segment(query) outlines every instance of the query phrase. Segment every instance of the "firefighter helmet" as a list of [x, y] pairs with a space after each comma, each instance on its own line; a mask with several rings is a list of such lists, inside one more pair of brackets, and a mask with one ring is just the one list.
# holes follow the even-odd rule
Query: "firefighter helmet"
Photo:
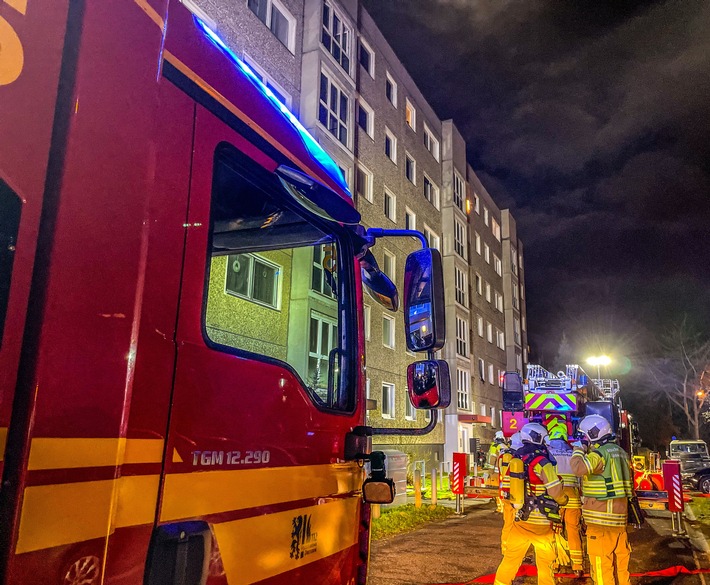
[[522, 433], [518, 432], [512, 435], [511, 440], [511, 448], [516, 450], [522, 448], [523, 444], [521, 434]]
[[522, 441], [524, 443], [532, 443], [538, 445], [543, 445], [548, 434], [547, 431], [543, 425], [536, 423], [527, 423], [522, 428], [520, 432]]
[[579, 432], [592, 443], [598, 442], [612, 435], [614, 433], [611, 425], [607, 419], [600, 415], [593, 414], [585, 417], [580, 421], [578, 428]]
[[505, 437], [503, 431], [498, 431], [495, 433], [495, 437], [494, 441], [497, 443], [501, 443], [505, 441]]

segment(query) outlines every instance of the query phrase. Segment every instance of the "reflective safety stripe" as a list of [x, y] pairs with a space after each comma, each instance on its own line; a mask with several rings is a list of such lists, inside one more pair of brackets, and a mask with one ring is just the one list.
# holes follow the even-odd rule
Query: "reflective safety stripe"
[[605, 500], [628, 497], [632, 496], [632, 485], [628, 463], [628, 456], [619, 446], [612, 443], [606, 443], [590, 454], [588, 458], [583, 458], [588, 468], [592, 463], [588, 459], [603, 460], [604, 468], [600, 474], [589, 474], [584, 476], [582, 483], [582, 495], [600, 500]]
[[595, 511], [584, 508], [582, 511], [583, 516], [586, 523], [605, 526], [613, 526], [615, 527], [626, 526], [627, 522], [627, 517], [623, 514], [616, 514], [608, 512]]
[[594, 582], [595, 580], [595, 585], [604, 585], [603, 573], [602, 566], [602, 559], [598, 555], [594, 557], [590, 557], [590, 562], [594, 568], [595, 577]]

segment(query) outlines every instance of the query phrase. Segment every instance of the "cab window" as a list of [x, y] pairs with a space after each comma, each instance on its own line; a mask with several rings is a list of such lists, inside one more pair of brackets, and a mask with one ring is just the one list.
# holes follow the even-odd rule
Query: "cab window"
[[277, 178], [228, 145], [224, 144], [217, 149], [213, 182], [210, 234], [211, 241], [204, 320], [205, 336], [215, 348], [232, 353], [245, 354], [254, 359], [278, 362], [296, 374], [314, 403], [321, 408], [350, 411], [355, 399], [347, 390], [355, 385], [346, 383], [348, 372], [346, 355], [348, 330], [344, 316], [353, 302], [351, 264], [345, 261], [347, 245], [329, 225], [316, 219], [309, 219], [288, 196]]
[[2, 343], [5, 320], [7, 312], [13, 264], [20, 217], [21, 203], [19, 197], [0, 179], [0, 348]]

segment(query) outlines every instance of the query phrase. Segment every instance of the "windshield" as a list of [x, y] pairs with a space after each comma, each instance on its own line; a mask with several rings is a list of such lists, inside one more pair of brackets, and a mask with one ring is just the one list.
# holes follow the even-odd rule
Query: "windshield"
[[703, 443], [680, 443], [678, 444], [671, 444], [670, 448], [671, 454], [684, 455], [693, 454], [708, 455], [707, 445]]
[[279, 198], [283, 188], [273, 175], [260, 176], [260, 169], [233, 149], [223, 146], [218, 150], [214, 177], [211, 226], [212, 244], [208, 294], [204, 320], [206, 334], [211, 341], [224, 348], [246, 352], [256, 359], [278, 360], [297, 374], [316, 405], [348, 411], [353, 405], [352, 384], [345, 384], [344, 376], [347, 324], [343, 316], [354, 299], [347, 284], [352, 281], [352, 264], [344, 261], [344, 245], [338, 235], [307, 221]]

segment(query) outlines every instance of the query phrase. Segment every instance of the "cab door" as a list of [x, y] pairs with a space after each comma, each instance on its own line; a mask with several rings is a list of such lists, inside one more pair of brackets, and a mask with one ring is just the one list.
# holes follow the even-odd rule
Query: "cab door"
[[[178, 565], [180, 553], [194, 565], [190, 570], [209, 572], [209, 583], [252, 583], [270, 578], [270, 583], [353, 583], [358, 559], [358, 530], [363, 473], [356, 464], [343, 462], [344, 437], [361, 416], [354, 403], [355, 375], [344, 359], [356, 322], [352, 262], [347, 263], [348, 244], [322, 227], [313, 227], [289, 209], [279, 207], [285, 194], [273, 173], [277, 163], [202, 106], [197, 106], [187, 237], [177, 335], [178, 352], [165, 464], [154, 545], [172, 553], [151, 555]], [[148, 569], [158, 574], [166, 569], [157, 565]]]

